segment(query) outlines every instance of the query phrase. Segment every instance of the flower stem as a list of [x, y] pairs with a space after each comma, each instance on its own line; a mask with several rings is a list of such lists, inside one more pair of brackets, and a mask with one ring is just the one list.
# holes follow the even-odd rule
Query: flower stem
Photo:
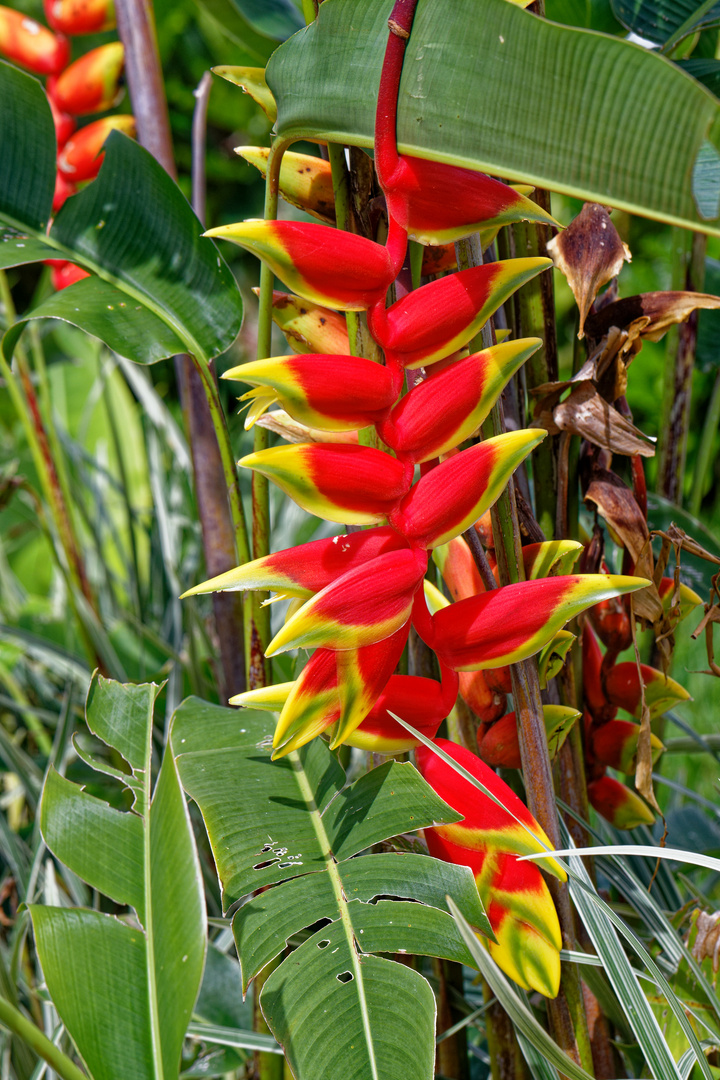
[[17, 1036], [43, 1059], [64, 1080], [88, 1080], [87, 1075], [77, 1067], [71, 1059], [66, 1055], [34, 1024], [4, 998], [0, 996], [0, 1023]]

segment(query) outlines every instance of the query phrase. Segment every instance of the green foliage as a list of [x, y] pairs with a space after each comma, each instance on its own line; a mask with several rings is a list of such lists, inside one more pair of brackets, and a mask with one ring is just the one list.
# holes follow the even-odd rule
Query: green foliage
[[[311, 926], [325, 922], [266, 980], [260, 1001], [267, 1020], [299, 1078], [334, 1074], [341, 1068], [348, 1077], [431, 1075], [434, 999], [420, 974], [373, 954], [395, 952], [432, 955], [467, 963], [472, 962], [447, 911], [446, 894], [451, 892], [476, 927], [491, 932], [470, 871], [420, 855], [379, 853], [353, 857], [396, 834], [460, 818], [433, 793], [409, 763], [388, 762], [346, 786], [345, 772], [320, 739], [277, 762], [271, 762], [268, 739], [273, 723], [266, 713], [236, 712], [189, 698], [175, 713], [171, 738], [182, 782], [203, 813], [222, 886], [225, 907], [253, 892], [234, 917], [233, 929], [246, 987], [285, 947], [290, 937]], [[335, 1023], [338, 1013], [345, 1017], [341, 1032]], [[378, 900], [388, 896], [415, 900]]]
[[153, 707], [159, 688], [153, 685], [123, 686], [95, 675], [87, 698], [87, 726], [95, 736], [117, 751], [129, 773], [93, 758], [93, 765], [124, 783], [132, 794], [131, 811], [120, 812], [50, 769], [44, 788], [39, 820], [46, 844], [74, 873], [118, 904], [134, 907], [138, 922], [87, 909], [30, 905], [37, 947], [50, 994], [94, 1080], [125, 1080], [129, 1076], [158, 1080], [176, 1075], [184, 1036], [200, 984], [205, 952], [204, 908], [200, 870], [187, 811], [172, 755], [165, 754], [152, 792], [152, 747]]

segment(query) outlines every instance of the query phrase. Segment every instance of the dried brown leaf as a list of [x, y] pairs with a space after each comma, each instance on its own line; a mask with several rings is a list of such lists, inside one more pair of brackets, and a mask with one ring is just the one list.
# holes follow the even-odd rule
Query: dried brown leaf
[[632, 260], [630, 250], [622, 241], [605, 207], [596, 203], [586, 203], [581, 212], [568, 227], [551, 240], [547, 246], [555, 266], [564, 273], [573, 292], [579, 309], [579, 338], [583, 338], [585, 320], [599, 290], [619, 273], [623, 262]]
[[720, 911], [710, 914], [699, 911], [695, 922], [696, 936], [692, 948], [692, 955], [700, 963], [707, 958], [711, 959], [713, 971], [716, 974], [720, 966]]
[[672, 325], [685, 321], [694, 310], [720, 308], [720, 297], [687, 291], [668, 291], [641, 294], [617, 300], [588, 316], [585, 327], [588, 336], [594, 339], [601, 339], [612, 327], [627, 328], [638, 320], [646, 320], [640, 331], [641, 338], [653, 341], [659, 340]]
[[655, 449], [645, 436], [602, 397], [591, 381], [575, 383], [569, 396], [552, 410], [554, 424], [561, 430], [576, 434], [613, 453], [654, 457]]

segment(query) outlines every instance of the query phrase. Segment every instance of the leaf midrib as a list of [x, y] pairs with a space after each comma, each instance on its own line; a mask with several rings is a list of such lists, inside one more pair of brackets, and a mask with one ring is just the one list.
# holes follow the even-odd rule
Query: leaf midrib
[[[163, 1060], [158, 1006], [153, 923], [153, 907], [151, 865], [151, 804], [152, 782], [152, 738], [147, 738], [142, 793], [143, 802], [142, 815], [144, 820], [143, 841], [144, 887], [144, 927], [146, 944], [145, 948], [151, 1042], [153, 1057], [153, 1069], [156, 1080], [164, 1080]], [[148, 703], [147, 731], [152, 731], [154, 699]]]
[[356, 938], [337, 864], [332, 853], [331, 844], [312, 790], [298, 753], [295, 751], [286, 755], [292, 766], [302, 796], [306, 804], [332, 887], [351, 957], [354, 979], [357, 990], [363, 1026], [373, 1080], [379, 1080], [363, 978], [363, 974], [356, 945]]
[[[164, 307], [158, 304], [146, 294], [135, 288], [123, 279], [115, 276], [86, 256], [58, 242], [53, 236], [42, 232], [19, 221], [6, 213], [0, 212], [0, 221], [20, 233], [43, 243], [64, 255], [68, 260], [82, 265], [130, 297], [138, 301], [168, 326], [183, 342], [188, 352], [208, 364], [209, 358], [200, 344], [184, 325], [180, 324]], [[28, 312], [27, 317], [32, 317], [32, 312]]]

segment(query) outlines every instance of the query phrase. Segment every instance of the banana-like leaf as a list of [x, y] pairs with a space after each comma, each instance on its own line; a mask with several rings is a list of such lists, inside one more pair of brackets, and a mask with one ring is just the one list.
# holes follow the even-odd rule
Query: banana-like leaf
[[[270, 760], [273, 717], [248, 710], [241, 713], [190, 698], [174, 715], [171, 738], [183, 786], [201, 809], [213, 849], [226, 907], [251, 891], [256, 894], [237, 911], [233, 925], [245, 985], [285, 947], [290, 936], [321, 920], [330, 920], [275, 970], [263, 987], [260, 1005], [298, 1080], [340, 1075], [350, 1079], [432, 1076], [434, 1003], [429, 987], [417, 972], [372, 954], [380, 951], [436, 955], [466, 963], [472, 961], [448, 913], [446, 894], [452, 893], [474, 926], [487, 934], [489, 926], [471, 873], [419, 854], [381, 853], [352, 857], [395, 834], [417, 830], [435, 822], [457, 820], [459, 816], [432, 792], [409, 763], [388, 762], [346, 787], [344, 770], [320, 739], [276, 762]], [[377, 896], [399, 898], [370, 904]]]
[[133, 797], [132, 812], [120, 812], [50, 769], [47, 777], [40, 809], [41, 830], [49, 849], [76, 874], [117, 903], [133, 906], [136, 917], [122, 919], [85, 909], [30, 906], [38, 951], [51, 999], [94, 1080], [168, 1080], [178, 1074], [182, 1044], [202, 978], [205, 948], [205, 909], [201, 875], [185, 800], [172, 754], [165, 753], [153, 793], [151, 787], [153, 705], [160, 688], [153, 684], [125, 686], [95, 675], [88, 694], [87, 721], [90, 731], [120, 754], [130, 770], [122, 776]]
[[610, 0], [546, 0], [545, 7], [545, 13], [547, 18], [553, 21], [573, 26], [600, 31], [613, 34], [624, 33], [624, 27], [618, 22], [613, 13]]
[[[104, 339], [109, 346], [129, 358], [148, 362], [185, 350], [205, 361], [229, 348], [241, 327], [242, 301], [233, 277], [214, 245], [201, 236], [202, 227], [179, 189], [150, 154], [133, 141], [115, 131], [106, 144], [105, 159], [97, 179], [65, 203], [47, 236], [45, 232], [50, 215], [55, 174], [55, 137], [47, 98], [36, 80], [7, 63], [0, 63], [0, 153], [3, 165], [0, 175], [0, 266], [5, 267], [48, 258], [69, 260], [98, 275], [56, 295], [27, 316], [63, 318]], [[23, 324], [10, 330], [2, 345], [6, 356], [11, 354]]]
[[256, 31], [270, 38], [277, 40], [284, 40], [306, 24], [294, 0], [232, 0], [233, 4]]
[[618, 20], [627, 28], [643, 38], [662, 45], [682, 30], [684, 35], [691, 33], [700, 27], [708, 27], [720, 23], [720, 3], [713, 4], [710, 10], [703, 10], [707, 5], [701, 4], [701, 0], [611, 0], [613, 12]]
[[[550, 23], [504, 0], [457, 0], [451, 5], [420, 2], [403, 68], [398, 117], [398, 141], [402, 152], [469, 167], [720, 236], [720, 102], [666, 59], [627, 41]], [[376, 91], [387, 33], [387, 6], [374, 0], [335, 0], [321, 7], [319, 19], [273, 53], [266, 75], [278, 105], [278, 133], [285, 139], [310, 138], [363, 146], [372, 145]]]

